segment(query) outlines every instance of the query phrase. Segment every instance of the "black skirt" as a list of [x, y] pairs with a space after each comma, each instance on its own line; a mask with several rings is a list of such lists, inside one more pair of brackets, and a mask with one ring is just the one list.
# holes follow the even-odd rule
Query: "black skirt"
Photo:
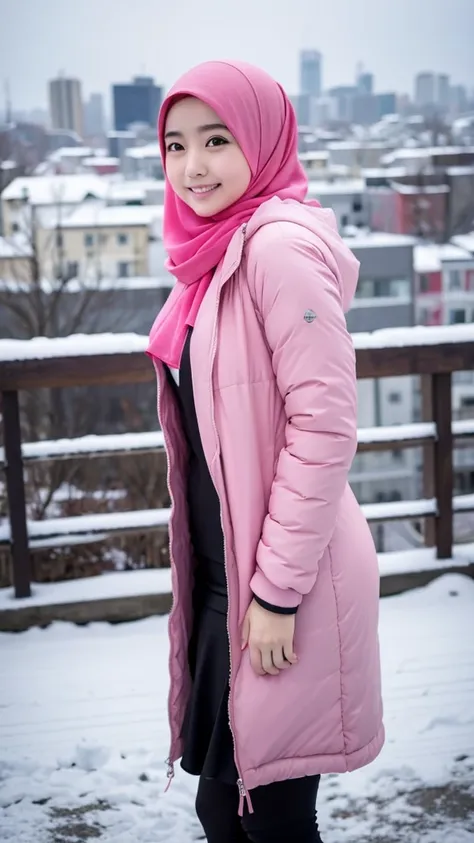
[[184, 751], [181, 763], [182, 769], [191, 774], [216, 779], [229, 784], [235, 784], [238, 776], [234, 760], [234, 750], [228, 710], [229, 696], [229, 672], [230, 666], [227, 624], [227, 597], [224, 564], [201, 558], [197, 561], [196, 584], [193, 597], [194, 607], [194, 622], [188, 657], [193, 684], [184, 724]]

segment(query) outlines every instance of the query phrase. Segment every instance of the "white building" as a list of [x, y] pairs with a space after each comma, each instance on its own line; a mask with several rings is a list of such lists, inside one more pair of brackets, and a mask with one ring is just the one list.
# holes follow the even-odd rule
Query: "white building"
[[164, 175], [159, 144], [157, 143], [152, 143], [141, 146], [125, 149], [122, 160], [124, 174], [127, 178], [138, 179], [163, 179]]
[[329, 180], [310, 180], [308, 187], [308, 197], [316, 199], [325, 207], [331, 208], [335, 213], [338, 225], [341, 230], [348, 226], [355, 226], [359, 227], [368, 225], [369, 219], [369, 209], [368, 196], [364, 180], [347, 178], [333, 181]]
[[415, 104], [421, 107], [434, 104], [436, 100], [436, 78], [434, 72], [420, 72], [415, 79], [415, 87], [414, 96]]
[[157, 273], [158, 266], [161, 262], [160, 275], [164, 275], [162, 236], [163, 206], [144, 205], [140, 206], [110, 206], [100, 202], [89, 201], [82, 204], [63, 221], [59, 229], [55, 224], [45, 226], [38, 233], [38, 247], [43, 275], [47, 278], [67, 277], [82, 280], [97, 280], [148, 276]]
[[89, 199], [106, 199], [108, 188], [107, 180], [96, 175], [73, 174], [75, 175], [53, 175], [15, 178], [1, 194], [2, 216], [4, 235], [8, 237], [22, 232], [26, 235], [31, 235], [33, 227], [54, 223], [61, 223], [79, 205]]
[[60, 77], [49, 82], [49, 93], [51, 124], [53, 129], [64, 129], [76, 132], [79, 136], [83, 136], [83, 109], [81, 87], [79, 79]]

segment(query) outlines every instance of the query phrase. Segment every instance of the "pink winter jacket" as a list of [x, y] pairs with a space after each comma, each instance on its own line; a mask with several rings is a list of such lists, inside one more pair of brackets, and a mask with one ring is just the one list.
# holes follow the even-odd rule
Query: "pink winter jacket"
[[[378, 637], [379, 574], [376, 554], [369, 529], [346, 479], [356, 448], [356, 398], [355, 355], [344, 317], [356, 287], [359, 264], [337, 234], [333, 212], [275, 198], [262, 205], [247, 224], [236, 232], [201, 305], [191, 343], [191, 362], [196, 410], [205, 456], [220, 499], [224, 534], [229, 598], [228, 624], [231, 660], [230, 718], [241, 797], [248, 796], [248, 790], [275, 781], [321, 773], [350, 771], [372, 762], [384, 743]], [[162, 365], [157, 362], [159, 414], [168, 454], [171, 499], [170, 542], [174, 604], [170, 617], [170, 677], [169, 714], [171, 734], [170, 767], [182, 754], [181, 728], [190, 689], [187, 648], [192, 625], [192, 551], [189, 538], [186, 497], [186, 446], [178, 411]], [[253, 593], [273, 605], [297, 606], [295, 642], [299, 663], [276, 676], [257, 676], [250, 666], [248, 650], [241, 652], [241, 626]]]

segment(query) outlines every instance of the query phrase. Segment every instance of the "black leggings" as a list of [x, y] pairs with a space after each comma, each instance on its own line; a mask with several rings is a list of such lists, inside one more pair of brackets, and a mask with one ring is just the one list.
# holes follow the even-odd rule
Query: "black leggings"
[[242, 818], [238, 816], [239, 795], [237, 786], [226, 784], [214, 779], [200, 778], [196, 801], [196, 811], [206, 834], [207, 843], [322, 843], [317, 827], [315, 806], [320, 776], [313, 776], [280, 782], [256, 788], [250, 792], [254, 811], [251, 815], [246, 809]]

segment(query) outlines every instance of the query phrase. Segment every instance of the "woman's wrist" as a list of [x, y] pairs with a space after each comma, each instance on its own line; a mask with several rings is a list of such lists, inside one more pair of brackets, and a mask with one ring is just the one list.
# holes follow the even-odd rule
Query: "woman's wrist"
[[261, 598], [254, 594], [254, 599], [260, 606], [268, 611], [272, 612], [276, 614], [296, 614], [298, 607], [280, 607], [263, 600]]

